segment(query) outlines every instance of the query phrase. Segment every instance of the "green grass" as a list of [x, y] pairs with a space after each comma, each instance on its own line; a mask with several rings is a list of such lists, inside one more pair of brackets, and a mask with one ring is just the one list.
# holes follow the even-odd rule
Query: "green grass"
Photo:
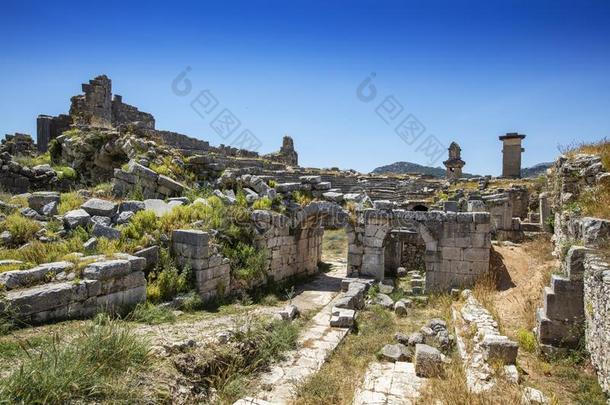
[[170, 309], [158, 306], [148, 302], [138, 304], [127, 317], [127, 320], [153, 325], [165, 323], [173, 323], [176, 321], [176, 317]]
[[127, 396], [131, 401], [135, 401], [139, 396], [130, 384], [135, 374], [147, 365], [149, 358], [149, 345], [119, 321], [113, 320], [105, 316], [99, 316], [71, 340], [54, 334], [52, 343], [41, 346], [38, 350], [25, 348], [27, 354], [20, 363], [18, 368], [0, 382], [0, 398], [7, 403], [47, 403], [90, 402]]
[[186, 292], [191, 289], [191, 272], [188, 266], [184, 266], [182, 270], [178, 270], [175, 263], [166, 250], [160, 250], [159, 264], [157, 270], [149, 274], [147, 288], [147, 299], [153, 303], [165, 302], [174, 298], [177, 294]]
[[517, 332], [517, 338], [520, 348], [528, 352], [535, 352], [537, 347], [537, 343], [536, 338], [533, 332], [523, 329], [522, 329]]
[[21, 245], [28, 242], [33, 239], [35, 235], [41, 228], [40, 224], [36, 221], [25, 217], [18, 213], [13, 213], [6, 217], [4, 221], [0, 223], [0, 232], [5, 231], [9, 231], [11, 235], [13, 245]]
[[31, 156], [20, 155], [14, 156], [13, 159], [18, 163], [23, 166], [31, 167], [44, 164], [51, 164], [51, 157], [49, 152], [33, 157]]
[[66, 212], [77, 209], [85, 202], [83, 198], [76, 192], [70, 192], [68, 193], [62, 193], [60, 197], [60, 202], [58, 206], [58, 211], [60, 215], [64, 215]]

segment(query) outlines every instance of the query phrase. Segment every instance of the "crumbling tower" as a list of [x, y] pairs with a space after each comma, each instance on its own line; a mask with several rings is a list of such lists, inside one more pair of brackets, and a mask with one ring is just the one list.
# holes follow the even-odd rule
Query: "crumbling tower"
[[448, 150], [448, 160], [443, 162], [446, 168], [446, 178], [450, 180], [458, 179], [462, 177], [462, 169], [466, 163], [461, 159], [461, 148], [456, 142], [452, 142]]
[[294, 144], [293, 139], [289, 136], [284, 136], [282, 146], [279, 152], [283, 159], [284, 163], [293, 166], [298, 166], [298, 155], [294, 148]]
[[502, 177], [507, 178], [521, 178], [521, 157], [524, 150], [521, 145], [522, 140], [526, 137], [526, 135], [515, 133], [508, 133], [498, 138], [503, 142], [503, 160]]

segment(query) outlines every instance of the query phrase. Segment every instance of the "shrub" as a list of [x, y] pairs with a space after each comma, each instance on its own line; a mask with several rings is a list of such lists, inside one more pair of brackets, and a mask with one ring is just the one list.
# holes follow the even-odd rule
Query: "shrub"
[[148, 278], [147, 297], [151, 302], [155, 303], [168, 301], [174, 298], [177, 294], [186, 292], [190, 289], [191, 283], [191, 270], [186, 265], [180, 272], [166, 249], [160, 251], [159, 270], [151, 273]]
[[189, 312], [193, 312], [204, 308], [204, 303], [199, 294], [193, 291], [192, 290], [181, 302], [179, 308], [184, 311]]
[[121, 238], [124, 240], [132, 239], [138, 241], [142, 240], [147, 235], [153, 235], [158, 234], [159, 227], [160, 225], [159, 220], [154, 212], [149, 210], [143, 210], [135, 213], [128, 224], [124, 225], [121, 229]]
[[45, 153], [34, 157], [27, 155], [17, 155], [13, 157], [16, 162], [23, 166], [31, 167], [44, 164], [51, 164], [51, 158], [49, 152]]
[[296, 191], [292, 193], [292, 195], [293, 199], [300, 205], [303, 207], [309, 204], [313, 199], [311, 192], [303, 191]]
[[72, 168], [68, 166], [54, 166], [53, 169], [58, 173], [58, 177], [61, 181], [61, 179], [75, 180], [77, 177], [77, 172]]
[[223, 248], [223, 255], [231, 260], [231, 265], [232, 273], [237, 279], [251, 280], [266, 274], [266, 256], [265, 251], [256, 249], [253, 247], [242, 242], [238, 242], [235, 247], [225, 246]]
[[120, 323], [105, 316], [98, 316], [86, 329], [69, 342], [54, 334], [52, 344], [42, 346], [36, 353], [30, 353], [28, 348], [23, 348], [27, 354], [19, 368], [10, 375], [0, 381], [0, 397], [14, 403], [46, 403], [95, 402], [103, 398], [111, 398], [119, 386], [128, 385], [125, 380], [136, 370], [145, 366], [149, 357], [149, 348], [147, 342]]
[[27, 245], [19, 249], [0, 249], [0, 259], [9, 259], [20, 260], [31, 266], [39, 264], [62, 260], [67, 255], [76, 252], [84, 252], [83, 244], [89, 237], [88, 232], [82, 228], [76, 228], [68, 239], [63, 239], [55, 242], [43, 243], [37, 240], [33, 241]]
[[271, 210], [272, 208], [273, 201], [268, 197], [264, 197], [257, 200], [253, 203], [252, 208], [256, 210]]
[[533, 332], [524, 329], [520, 329], [517, 333], [517, 338], [519, 345], [522, 349], [528, 352], [533, 352], [536, 350], [537, 344], [536, 338]]
[[138, 304], [127, 317], [127, 320], [154, 325], [164, 323], [172, 323], [176, 321], [176, 317], [170, 309], [158, 306], [148, 302]]
[[60, 215], [62, 215], [69, 211], [77, 209], [85, 202], [83, 198], [76, 192], [70, 192], [68, 193], [62, 193], [60, 197], [60, 202], [58, 206], [58, 211]]
[[56, 163], [61, 161], [62, 153], [62, 147], [60, 143], [55, 139], [52, 139], [49, 143], [48, 150], [51, 162], [52, 162]]
[[36, 221], [25, 217], [18, 213], [13, 213], [7, 217], [0, 225], [0, 230], [10, 232], [12, 239], [12, 243], [16, 245], [20, 245], [30, 241], [41, 228], [40, 224]]

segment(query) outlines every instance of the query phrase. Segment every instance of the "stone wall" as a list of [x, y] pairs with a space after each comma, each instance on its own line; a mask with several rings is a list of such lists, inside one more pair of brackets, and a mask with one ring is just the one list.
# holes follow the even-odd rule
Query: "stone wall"
[[588, 255], [585, 260], [584, 267], [584, 303], [586, 326], [585, 334], [586, 348], [591, 356], [591, 362], [596, 368], [600, 384], [605, 393], [610, 394], [610, 356], [608, 352], [610, 345], [610, 265], [598, 256], [594, 255]]
[[62, 191], [68, 189], [70, 181], [63, 181], [59, 180], [57, 173], [48, 165], [39, 165], [32, 167], [23, 166], [12, 159], [12, 156], [5, 152], [0, 154], [0, 189], [13, 193], [25, 193], [29, 191], [40, 190], [46, 190], [52, 187]]
[[204, 301], [208, 301], [217, 297], [220, 297], [230, 292], [231, 284], [231, 272], [229, 260], [224, 258], [211, 247], [209, 243], [209, 233], [198, 230], [175, 230], [172, 234], [172, 251], [177, 263], [181, 267], [188, 266], [194, 273], [196, 288], [198, 292]]
[[139, 111], [138, 108], [122, 102], [122, 96], [118, 95], [114, 95], [111, 106], [112, 125], [115, 127], [125, 124], [133, 124], [146, 129], [155, 129], [155, 120], [152, 114]]
[[379, 208], [380, 204], [376, 203], [377, 209], [364, 209], [358, 213], [353, 237], [348, 233], [349, 248], [348, 253], [348, 271], [353, 275], [373, 277], [379, 280], [384, 279], [386, 239], [390, 232], [402, 230], [418, 234], [424, 240], [425, 246], [426, 285], [429, 291], [446, 291], [455, 287], [472, 286], [477, 278], [488, 271], [491, 243], [490, 214], [485, 212], [467, 213], [442, 212], [438, 211], [424, 212], [384, 209]]
[[164, 199], [170, 197], [181, 196], [186, 187], [180, 183], [164, 175], [160, 175], [148, 168], [133, 161], [130, 161], [126, 168], [114, 169], [113, 189], [113, 193], [117, 196], [125, 197], [135, 192], [141, 192], [144, 198], [157, 198]]
[[0, 300], [0, 313], [26, 324], [32, 324], [62, 320], [91, 317], [99, 312], [120, 311], [146, 300], [146, 281], [143, 270], [146, 265], [146, 259], [123, 254], [112, 260], [108, 260], [102, 257], [90, 258], [85, 257], [81, 260], [94, 260], [81, 271], [71, 262], [60, 262], [44, 264], [28, 270], [19, 270], [0, 273], [0, 283], [5, 291]]

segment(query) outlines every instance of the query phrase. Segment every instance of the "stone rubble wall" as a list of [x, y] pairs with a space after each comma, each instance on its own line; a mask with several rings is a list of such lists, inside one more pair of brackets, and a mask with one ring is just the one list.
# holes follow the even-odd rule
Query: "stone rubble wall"
[[[469, 390], [475, 393], [487, 392], [494, 387], [497, 382], [495, 377], [494, 364], [498, 362], [503, 365], [504, 376], [515, 383], [518, 381], [518, 372], [515, 365], [518, 351], [518, 344], [499, 333], [498, 324], [489, 311], [475, 298], [469, 290], [465, 290], [461, 293], [466, 297], [466, 302], [458, 313], [454, 308], [453, 315], [456, 326], [457, 347], [466, 372], [466, 380]], [[466, 344], [466, 339], [472, 339], [471, 345]]]
[[160, 175], [148, 168], [131, 160], [126, 169], [120, 168], [114, 169], [113, 192], [116, 196], [124, 197], [136, 191], [142, 191], [144, 198], [163, 199], [170, 197], [181, 196], [186, 187], [180, 183], [164, 175]]
[[45, 190], [51, 187], [60, 190], [68, 190], [71, 182], [66, 180], [63, 181], [59, 179], [57, 174], [48, 164], [31, 167], [23, 166], [15, 161], [9, 153], [5, 152], [0, 154], [0, 188], [11, 193], [24, 193], [37, 190]]
[[31, 269], [5, 272], [0, 274], [0, 281], [5, 291], [0, 298], [0, 313], [26, 324], [35, 324], [70, 319], [90, 318], [98, 312], [121, 311], [146, 300], [146, 280], [143, 270], [146, 265], [146, 259], [119, 253], [116, 259], [108, 260], [102, 257], [92, 258], [85, 257], [81, 260], [95, 260], [85, 266], [81, 273], [77, 275], [80, 270], [71, 262], [60, 262], [41, 265]]

